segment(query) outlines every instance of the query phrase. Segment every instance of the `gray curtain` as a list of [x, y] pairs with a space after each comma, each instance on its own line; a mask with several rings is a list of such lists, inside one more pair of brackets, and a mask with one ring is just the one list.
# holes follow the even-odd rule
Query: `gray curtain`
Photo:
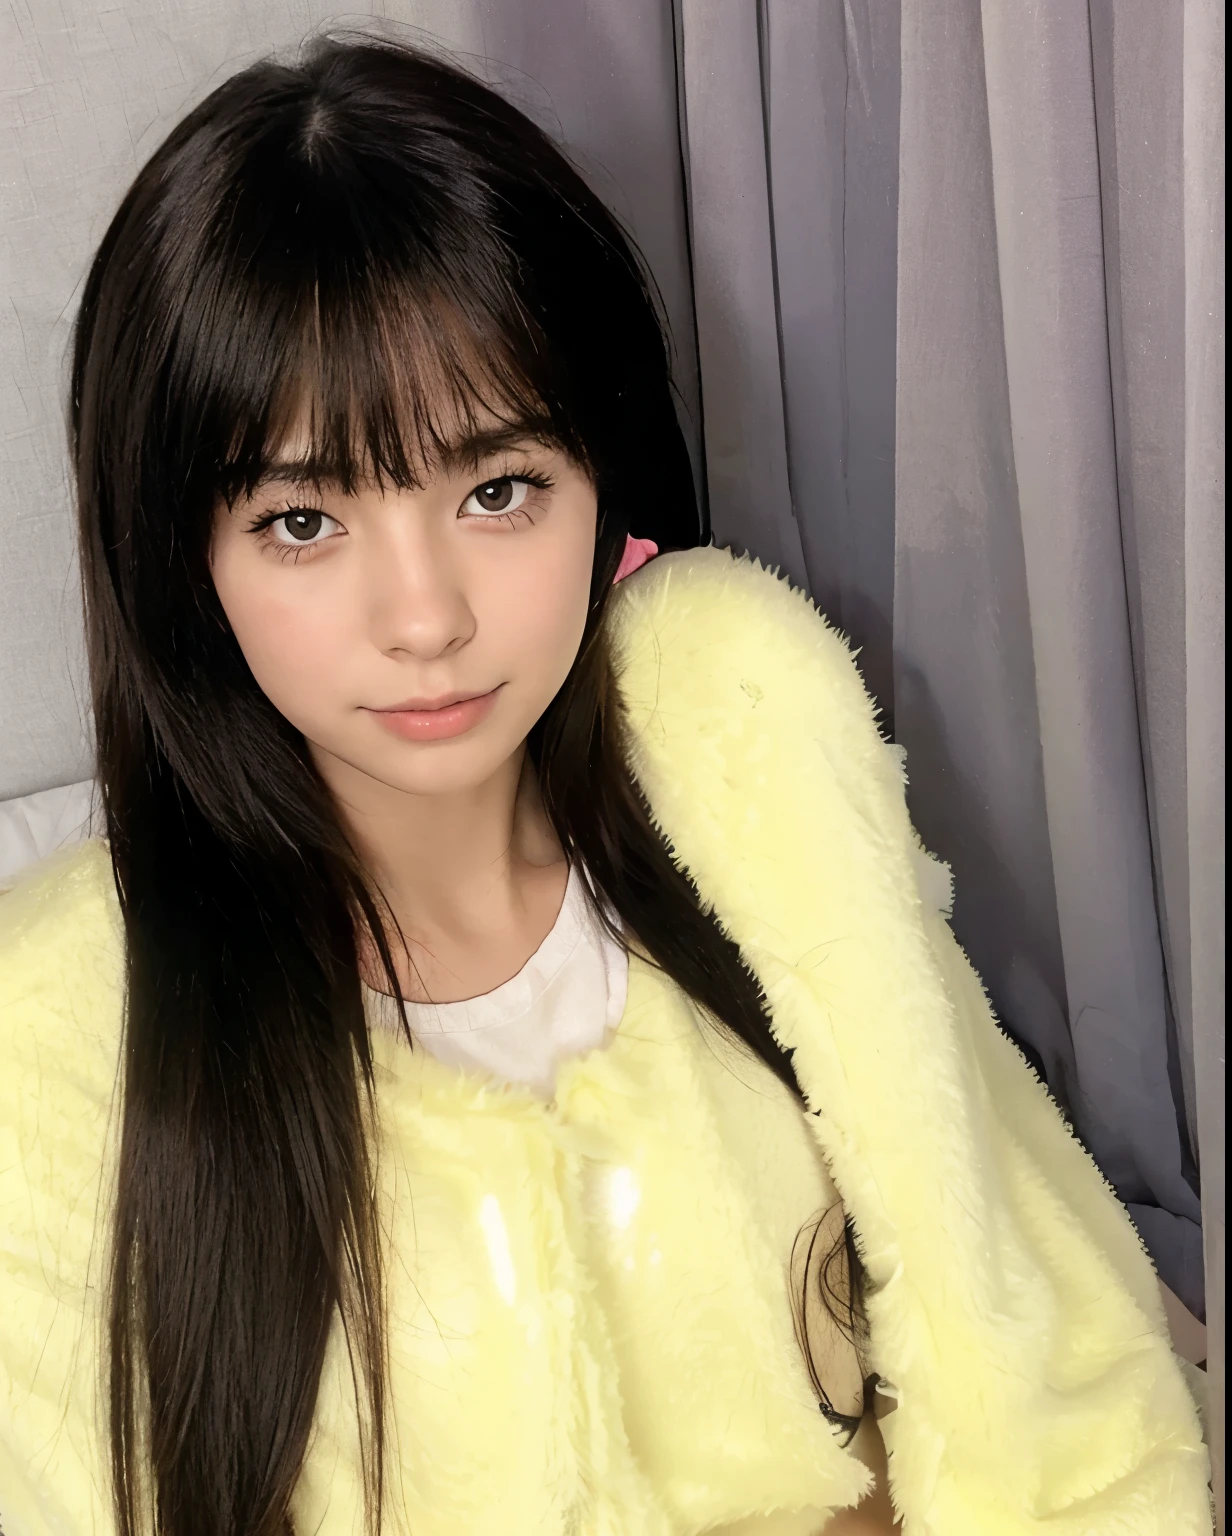
[[959, 882], [958, 922], [1008, 1020], [1041, 1051], [1050, 1081], [1135, 1218], [1171, 1286], [1195, 1310], [1202, 1309], [1200, 1210], [1189, 1169], [1192, 1056], [1183, 964], [1165, 971], [1165, 956], [1187, 945], [1184, 639], [1184, 271], [1181, 193], [1181, 8], [1155, 4], [1076, 6], [1069, 0], [1025, 8], [935, 0], [905, 8], [900, 234], [899, 397], [896, 618], [897, 730], [922, 775], [916, 809], [924, 836], [951, 853]]
[[899, 107], [899, 11], [880, 0], [748, 3], [744, 0], [677, 0], [685, 145], [710, 511], [716, 541], [748, 548], [807, 588], [830, 616], [861, 643], [867, 679], [887, 710], [891, 708], [894, 567], [895, 335]]
[[[443, 44], [551, 128], [636, 235], [657, 278], [676, 339], [682, 412], [716, 536], [788, 572], [855, 640], [888, 729], [907, 748], [913, 812], [927, 842], [957, 873], [956, 927], [999, 1009], [1131, 1209], [1167, 1283], [1200, 1315], [1209, 1296], [1212, 1436], [1222, 1505], [1223, 1345], [1223, 295], [1223, 4], [1209, 0], [589, 0], [384, 0], [352, 18]], [[135, 168], [183, 111], [233, 69], [339, 15], [321, 0], [61, 0], [55, 7], [0, 0], [6, 116], [0, 143], [0, 456], [0, 801], [89, 774], [62, 411], [65, 345], [86, 258]]]
[[1222, 0], [1190, 0], [1185, 9], [1182, 64], [1185, 291], [1185, 497], [1187, 826], [1189, 943], [1188, 964], [1189, 1037], [1193, 1044], [1197, 1137], [1202, 1169], [1211, 1388], [1209, 1411], [1218, 1530], [1225, 1524], [1224, 1452], [1226, 1359], [1225, 1258], [1224, 836], [1225, 676], [1224, 652], [1225, 332], [1225, 98], [1224, 94], [1225, 16]]

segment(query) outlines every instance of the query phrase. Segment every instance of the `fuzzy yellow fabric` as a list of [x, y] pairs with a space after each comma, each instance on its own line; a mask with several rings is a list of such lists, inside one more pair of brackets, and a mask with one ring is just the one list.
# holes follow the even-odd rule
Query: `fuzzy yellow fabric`
[[[613, 1042], [561, 1067], [554, 1103], [449, 1068], [384, 1029], [375, 1029], [388, 1299], [392, 1460], [387, 1529], [422, 1536], [671, 1536], [738, 1529], [743, 1536], [813, 1536], [830, 1510], [859, 1500], [870, 1474], [840, 1446], [817, 1410], [794, 1334], [787, 1262], [798, 1230], [837, 1198], [801, 1111], [762, 1065], [699, 1029], [692, 1008], [670, 981], [634, 958], [626, 1008]], [[0, 1527], [6, 1536], [80, 1536], [111, 1531], [98, 1415], [99, 1297], [119, 1026], [120, 937], [105, 850], [96, 842], [39, 870], [0, 903], [0, 1040]], [[335, 1334], [318, 1399], [314, 1433], [294, 1502], [296, 1530], [335, 1536], [362, 1530], [361, 1471], [351, 1381], [341, 1337]], [[859, 1397], [855, 1356], [837, 1373]]]
[[[865, 1490], [869, 1477], [818, 1415], [793, 1333], [787, 1260], [796, 1231], [840, 1195], [856, 1221], [873, 1283], [873, 1363], [899, 1392], [898, 1410], [882, 1421], [905, 1536], [1200, 1536], [1210, 1530], [1206, 1459], [1194, 1408], [1168, 1345], [1154, 1275], [1124, 1212], [990, 1015], [981, 988], [934, 906], [921, 899], [921, 854], [905, 812], [902, 781], [845, 646], [801, 596], [760, 568], [712, 550], [660, 558], [620, 585], [612, 618], [638, 774], [663, 830], [761, 979], [815, 1114], [803, 1115], [765, 1069], [714, 1039], [672, 983], [634, 958], [627, 1009], [612, 1045], [564, 1066], [553, 1104], [461, 1074], [378, 1033], [380, 1166], [387, 1231], [392, 1418], [389, 1528], [422, 1536], [810, 1536]], [[0, 900], [0, 1524], [6, 1536], [80, 1536], [111, 1531], [99, 1410], [99, 1283], [105, 1248], [121, 1012], [122, 942], [105, 850], [97, 842], [48, 862]], [[297, 1529], [335, 1536], [361, 1529], [354, 1414], [344, 1351], [334, 1340], [295, 1506]]]
[[811, 1122], [857, 1230], [872, 1281], [873, 1366], [898, 1387], [898, 1410], [883, 1422], [894, 1496], [908, 1536], [1021, 1536], [1044, 1529], [1067, 1536], [1195, 1536], [1210, 1529], [1207, 1461], [1195, 1408], [1168, 1341], [1156, 1276], [1125, 1211], [1016, 1050], [996, 1028], [982, 987], [941, 917], [921, 899], [903, 781], [876, 728], [875, 712], [845, 645], [804, 596], [749, 562], [709, 549], [661, 559], [630, 580], [616, 619], [638, 776], [662, 830], [766, 988], [777, 1034], [816, 1113]]

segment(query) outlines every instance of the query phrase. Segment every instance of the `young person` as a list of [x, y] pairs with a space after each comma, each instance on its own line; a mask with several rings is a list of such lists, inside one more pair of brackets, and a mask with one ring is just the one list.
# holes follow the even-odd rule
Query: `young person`
[[72, 428], [105, 839], [54, 858], [0, 900], [0, 1373], [0, 1516], [5, 1534], [156, 1530], [166, 1536], [371, 1531], [638, 1536], [905, 1531], [910, 1536], [1207, 1531], [1205, 1452], [1147, 1259], [1123, 1211], [1007, 1039], [927, 891], [936, 881], [906, 817], [901, 776], [843, 643], [799, 594], [757, 565], [696, 544], [696, 509], [654, 303], [623, 234], [548, 140], [495, 94], [446, 65], [386, 44], [319, 42], [297, 68], [264, 62], [224, 83], [173, 132], [126, 195], [91, 268], [75, 335]]

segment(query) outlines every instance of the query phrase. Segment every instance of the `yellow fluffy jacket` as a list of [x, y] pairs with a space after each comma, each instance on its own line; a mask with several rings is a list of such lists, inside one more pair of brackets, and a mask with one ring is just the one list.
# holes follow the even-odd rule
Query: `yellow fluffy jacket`
[[[907, 818], [903, 780], [845, 644], [801, 594], [755, 564], [706, 549], [659, 558], [619, 587], [611, 614], [638, 778], [672, 847], [762, 983], [812, 1112], [804, 1115], [765, 1069], [700, 1021], [675, 986], [634, 957], [627, 1008], [612, 1043], [564, 1066], [553, 1101], [466, 1075], [375, 1030], [388, 1271], [392, 1405], [388, 1529], [426, 1536], [809, 1536], [866, 1490], [870, 1476], [820, 1415], [793, 1328], [790, 1252], [798, 1231], [839, 1197], [855, 1222], [870, 1278], [871, 1362], [897, 1400], [881, 1424], [905, 1536], [1204, 1536], [1210, 1529], [1207, 1458], [1194, 1405], [1169, 1345], [1155, 1274], [1124, 1210], [990, 1013], [983, 991], [928, 891], [938, 883]], [[122, 937], [105, 848], [93, 841], [37, 867], [0, 900], [0, 1524], [5, 1536], [85, 1536], [112, 1530], [100, 1401], [100, 1281], [105, 1264], [122, 1006]], [[354, 1410], [344, 1349], [334, 1340], [293, 1513], [300, 1535], [350, 1536], [362, 1529]]]

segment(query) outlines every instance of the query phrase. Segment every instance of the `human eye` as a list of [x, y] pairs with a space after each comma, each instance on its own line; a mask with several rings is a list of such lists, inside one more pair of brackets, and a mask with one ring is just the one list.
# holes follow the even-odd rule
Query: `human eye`
[[263, 540], [280, 556], [298, 558], [300, 553], [320, 546], [346, 531], [339, 522], [318, 508], [295, 506], [260, 517], [251, 527], [251, 532], [263, 536]]
[[295, 508], [277, 516], [269, 526], [274, 541], [289, 546], [315, 544], [343, 531], [341, 525], [334, 519], [318, 509]]
[[470, 492], [459, 510], [459, 515], [489, 521], [505, 520], [511, 524], [518, 518], [527, 519], [535, 509], [535, 490], [547, 492], [552, 483], [547, 477], [528, 473], [506, 473], [483, 482]]

